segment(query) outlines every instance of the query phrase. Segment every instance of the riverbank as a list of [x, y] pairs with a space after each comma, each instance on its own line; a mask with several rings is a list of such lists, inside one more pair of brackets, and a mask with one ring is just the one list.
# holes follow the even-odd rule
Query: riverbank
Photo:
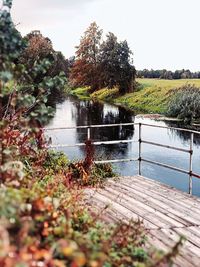
[[77, 96], [78, 98], [83, 100], [90, 99], [95, 99], [107, 102], [127, 108], [133, 110], [137, 112], [141, 112], [153, 114], [156, 113], [164, 115], [167, 112], [168, 104], [171, 99], [174, 95], [174, 89], [178, 88], [186, 84], [193, 84], [198, 87], [200, 87], [200, 79], [191, 79], [171, 80], [149, 79], [137, 79], [137, 88], [135, 92], [123, 95], [124, 96], [119, 96], [117, 88], [112, 89], [104, 88], [97, 91], [89, 95], [88, 88], [79, 88], [72, 90], [72, 94]]

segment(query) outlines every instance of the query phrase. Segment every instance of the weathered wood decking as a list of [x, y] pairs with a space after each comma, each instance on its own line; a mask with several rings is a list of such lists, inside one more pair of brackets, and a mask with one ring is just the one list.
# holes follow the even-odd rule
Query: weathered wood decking
[[175, 266], [188, 267], [200, 266], [200, 198], [194, 197], [168, 186], [141, 176], [135, 176], [133, 177], [123, 177], [116, 181], [112, 179], [109, 180], [104, 188], [95, 189], [87, 189], [86, 192], [88, 204], [99, 209], [103, 208], [105, 205], [110, 204], [105, 212], [104, 217], [107, 221], [111, 221], [137, 219], [139, 218], [143, 220], [145, 226], [148, 230], [148, 236], [149, 242], [157, 247], [166, 251], [175, 244], [175, 242], [179, 240], [180, 235], [184, 235], [187, 240], [181, 249], [180, 254], [175, 261]]

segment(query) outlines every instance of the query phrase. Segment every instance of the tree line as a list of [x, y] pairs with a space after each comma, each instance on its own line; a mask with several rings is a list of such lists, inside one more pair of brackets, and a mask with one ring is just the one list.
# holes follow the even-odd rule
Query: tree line
[[[68, 59], [66, 59], [62, 53], [54, 50], [51, 40], [40, 33], [40, 31], [34, 31], [25, 36], [24, 39], [27, 45], [20, 57], [18, 61], [26, 66], [28, 73], [30, 83], [37, 83], [46, 76], [53, 77], [62, 73], [68, 80], [69, 84], [73, 87], [85, 86], [89, 87], [91, 92], [106, 87], [108, 88], [119, 87], [119, 93], [123, 94], [134, 90], [136, 71], [134, 66], [133, 66], [132, 53], [128, 45], [127, 41], [118, 41], [117, 37], [111, 32], [107, 33], [105, 41], [102, 37], [103, 32], [94, 21], [85, 32], [81, 38], [80, 43], [76, 48], [76, 52], [75, 56]], [[45, 70], [41, 69], [40, 73], [37, 76], [31, 72], [28, 71], [32, 69], [34, 64], [39, 61], [43, 61]], [[44, 64], [46, 59], [48, 59], [48, 64]], [[55, 87], [53, 91], [57, 91]]]
[[143, 70], [138, 70], [136, 75], [138, 79], [139, 78], [148, 78], [165, 79], [171, 80], [174, 79], [199, 79], [200, 77], [200, 71], [196, 72], [192, 72], [189, 70], [181, 69], [183, 70], [170, 71], [165, 69], [161, 70], [156, 70], [150, 69], [152, 70], [145, 69]]
[[[192, 72], [187, 69], [177, 70], [173, 72], [165, 69], [159, 70], [147, 69], [135, 71], [136, 70], [133, 64], [133, 54], [126, 40], [122, 41], [118, 40], [117, 36], [110, 32], [106, 36], [103, 40], [103, 31], [94, 21], [84, 33], [80, 40], [79, 44], [76, 48], [75, 56], [68, 59], [60, 52], [53, 49], [53, 45], [50, 39], [42, 35], [40, 31], [33, 31], [24, 37], [23, 40], [26, 44], [18, 60], [19, 63], [24, 65], [27, 70], [27, 74], [26, 78], [29, 83], [38, 84], [46, 77], [52, 78], [50, 86], [51, 88], [51, 95], [55, 96], [59, 96], [60, 92], [58, 91], [60, 79], [65, 78], [71, 87], [89, 87], [91, 93], [102, 88], [112, 88], [116, 87], [119, 89], [119, 93], [122, 94], [133, 92], [135, 87], [135, 77], [139, 78], [174, 79], [200, 79], [200, 72]], [[36, 72], [28, 71], [33, 69], [35, 62], [42, 62], [42, 67]]]

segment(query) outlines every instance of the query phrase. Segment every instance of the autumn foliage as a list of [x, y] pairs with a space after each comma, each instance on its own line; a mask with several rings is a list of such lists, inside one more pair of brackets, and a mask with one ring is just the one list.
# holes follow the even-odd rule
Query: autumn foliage
[[102, 36], [102, 29], [101, 31], [95, 22], [90, 25], [90, 26], [86, 31], [83, 37], [81, 38], [80, 45], [75, 48], [77, 48], [76, 55], [76, 59], [73, 66], [71, 73], [71, 77], [70, 77], [73, 85], [76, 86], [91, 86], [92, 90], [95, 90], [99, 88], [99, 64], [98, 59], [100, 47], [100, 43]]
[[51, 39], [46, 38], [38, 31], [33, 31], [26, 36], [25, 39], [28, 43], [26, 48], [23, 53], [23, 59], [32, 60], [32, 62], [33, 62], [38, 59], [44, 58], [46, 57], [53, 52], [53, 48], [52, 43], [50, 40]]
[[127, 92], [132, 92], [134, 89], [134, 84], [136, 71], [132, 63], [131, 55], [132, 53], [126, 41], [118, 42], [117, 37], [113, 33], [109, 33], [106, 40], [102, 42], [102, 35], [103, 31], [99, 28], [94, 21], [85, 32], [80, 42], [79, 46], [77, 46], [75, 61], [72, 67], [70, 77], [71, 82], [73, 86], [88, 86], [92, 92], [105, 87], [112, 88], [117, 86], [121, 95]]

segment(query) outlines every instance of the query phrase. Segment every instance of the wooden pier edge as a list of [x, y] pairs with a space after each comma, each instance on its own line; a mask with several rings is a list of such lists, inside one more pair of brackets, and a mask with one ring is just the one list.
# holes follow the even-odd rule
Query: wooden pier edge
[[109, 204], [108, 208], [104, 211], [103, 219], [112, 222], [122, 220], [128, 221], [132, 219], [136, 220], [138, 219], [142, 220], [146, 229], [148, 229], [148, 242], [154, 246], [167, 251], [178, 241], [181, 235], [185, 237], [186, 241], [180, 251], [180, 254], [176, 257], [174, 266], [189, 267], [200, 267], [200, 198], [188, 194], [154, 180], [141, 176], [135, 176], [131, 177], [109, 178], [103, 188], [89, 189], [85, 189], [85, 200], [91, 208], [95, 207], [95, 209], [99, 210]]

